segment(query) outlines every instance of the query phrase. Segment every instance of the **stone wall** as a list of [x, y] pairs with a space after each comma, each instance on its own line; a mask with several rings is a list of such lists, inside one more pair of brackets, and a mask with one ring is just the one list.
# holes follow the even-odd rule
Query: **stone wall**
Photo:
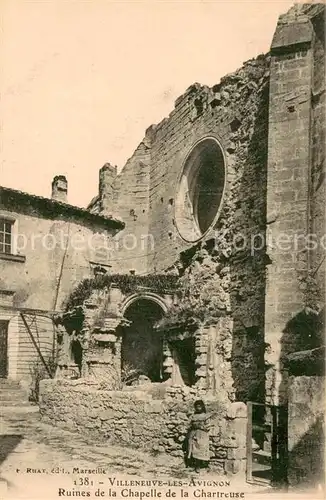
[[[325, 236], [326, 232], [325, 209], [326, 186], [325, 179], [325, 145], [326, 141], [325, 132], [326, 122], [325, 118], [326, 110], [325, 87], [325, 11], [320, 5], [318, 10], [315, 6], [310, 6], [311, 11], [315, 14], [311, 20], [313, 27], [315, 36], [314, 47], [314, 60], [312, 90], [312, 125], [311, 180], [311, 200], [310, 219], [311, 221], [310, 232], [316, 236], [319, 243], [317, 247], [311, 251], [310, 257], [311, 263], [311, 274], [310, 278], [312, 283], [308, 290], [307, 302], [310, 307], [318, 310], [324, 306], [325, 302], [325, 262], [324, 258], [325, 248]], [[323, 239], [324, 243], [324, 248], [320, 243]]]
[[[197, 83], [190, 86], [183, 95], [178, 98], [170, 115], [157, 125], [150, 126], [143, 140], [114, 182], [110, 211], [120, 215], [126, 224], [126, 229], [116, 237], [120, 243], [111, 262], [118, 272], [128, 272], [132, 265], [137, 273], [165, 270], [177, 260], [180, 252], [192, 246], [181, 238], [176, 227], [175, 201], [181, 173], [188, 154], [195, 144], [204, 137], [217, 138], [225, 157], [226, 175], [226, 187], [223, 205], [216, 229], [221, 235], [226, 231], [251, 233], [264, 226], [265, 210], [264, 193], [266, 189], [268, 85], [269, 57], [260, 56], [245, 63], [241, 69], [221, 79], [220, 83], [211, 88]], [[99, 202], [92, 210], [101, 211]], [[212, 230], [206, 237], [212, 236]]]
[[[198, 140], [208, 136], [217, 138], [225, 157], [226, 175], [226, 186], [220, 215], [215, 228], [219, 234], [239, 232], [246, 228], [253, 228], [257, 222], [257, 214], [264, 218], [264, 209], [257, 205], [256, 209], [252, 210], [254, 191], [264, 192], [264, 170], [266, 163], [264, 156], [264, 141], [256, 143], [257, 157], [253, 157], [251, 147], [260, 132], [264, 136], [264, 120], [258, 120], [264, 104], [268, 70], [268, 58], [261, 57], [254, 60], [248, 61], [240, 70], [221, 79], [220, 83], [210, 88], [196, 84], [188, 88], [185, 94], [179, 97], [170, 116], [155, 127], [155, 138], [152, 143], [152, 158], [150, 199], [151, 213], [149, 231], [154, 236], [155, 252], [150, 261], [150, 269], [166, 268], [176, 260], [180, 252], [191, 246], [180, 238], [177, 228], [178, 222], [175, 218], [174, 204], [180, 176], [187, 156]], [[257, 182], [256, 168], [261, 173], [259, 186]], [[206, 235], [207, 239], [212, 236], [212, 231]], [[198, 111], [198, 101], [202, 103]], [[160, 263], [156, 262], [160, 255]], [[264, 203], [263, 198], [259, 200]]]
[[176, 310], [182, 313], [184, 309], [195, 318], [199, 318], [202, 323], [195, 335], [207, 342], [207, 347], [197, 360], [197, 365], [201, 365], [199, 374], [211, 389], [219, 391], [219, 396], [227, 401], [264, 400], [264, 333], [263, 322], [264, 300], [264, 264], [263, 253], [258, 253], [253, 257], [232, 253], [228, 259], [222, 254], [223, 250], [213, 242], [201, 245], [182, 255], [179, 265], [181, 296]]
[[[121, 214], [127, 228], [117, 236], [118, 245], [112, 259], [112, 271], [127, 272], [133, 267], [136, 273], [153, 273], [163, 271], [178, 273], [183, 264], [180, 253], [188, 252], [196, 255], [188, 261], [188, 269], [184, 274], [183, 284], [189, 280], [190, 286], [186, 285], [189, 294], [185, 301], [192, 297], [189, 307], [195, 307], [198, 302], [206, 308], [204, 327], [212, 325], [217, 331], [215, 356], [220, 387], [230, 400], [264, 399], [264, 333], [265, 253], [267, 156], [269, 81], [269, 56], [262, 55], [245, 63], [239, 70], [224, 77], [212, 88], [196, 83], [192, 85], [177, 99], [170, 115], [157, 125], [150, 126], [144, 139], [115, 181], [110, 212]], [[198, 247], [196, 242], [190, 243], [181, 238], [177, 226], [176, 200], [180, 179], [186, 159], [196, 143], [206, 137], [215, 138], [220, 145], [225, 161], [226, 178], [224, 195], [217, 222], [205, 235]], [[222, 328], [217, 318], [221, 312], [227, 315]], [[223, 342], [229, 346], [224, 354]], [[202, 364], [198, 369], [207, 371]], [[148, 234], [147, 243], [142, 237]]]
[[[269, 121], [269, 137], [267, 195], [268, 257], [265, 320], [266, 361], [269, 367], [266, 379], [266, 398], [269, 403], [285, 403], [287, 398], [287, 375], [283, 367], [283, 361], [287, 354], [305, 348], [301, 345], [305, 336], [308, 342], [309, 318], [305, 318], [306, 307], [321, 308], [323, 301], [321, 273], [324, 277], [321, 241], [325, 226], [324, 205], [321, 209], [321, 199], [325, 190], [323, 175], [324, 125], [320, 117], [324, 108], [324, 80], [321, 59], [324, 59], [324, 50], [321, 38], [321, 19], [315, 19], [323, 15], [324, 7], [320, 5], [296, 6], [279, 19], [271, 49]], [[317, 249], [312, 251], [312, 240], [317, 244]]]
[[[191, 285], [187, 288], [194, 301], [205, 303], [207, 314], [203, 326], [213, 324], [222, 336], [217, 342], [223, 341], [230, 343], [230, 352], [225, 356], [221, 353], [217, 353], [219, 367], [225, 367], [220, 377], [231, 400], [263, 399], [264, 381], [263, 348], [265, 267], [264, 252], [264, 239], [266, 223], [266, 188], [268, 107], [269, 89], [269, 56], [261, 56], [245, 63], [241, 69], [225, 77], [212, 89], [195, 83], [176, 101], [174, 110], [160, 124], [150, 127], [144, 140], [115, 181], [111, 212], [121, 211], [126, 227], [117, 237], [118, 244], [112, 261], [113, 271], [128, 272], [132, 266], [137, 273], [154, 273], [161, 270], [178, 273], [183, 264], [180, 260], [180, 251], [196, 254], [188, 263], [189, 268], [185, 274]], [[218, 139], [225, 157], [226, 184], [221, 211], [215, 227], [206, 234], [199, 246], [182, 240], [176, 226], [175, 200], [178, 182], [187, 155], [196, 142], [207, 136]], [[220, 309], [232, 319], [223, 332], [212, 316], [215, 307], [218, 317]], [[208, 243], [214, 254], [206, 248], [206, 243], [213, 239], [215, 244]], [[148, 237], [146, 249], [142, 234]], [[257, 248], [253, 249], [257, 235]]]
[[[128, 272], [131, 270], [136, 270], [137, 274], [147, 273], [147, 259], [152, 250], [152, 243], [148, 235], [149, 201], [150, 179], [149, 181], [150, 159], [150, 139], [151, 135], [149, 130], [144, 139], [132, 156], [127, 162], [124, 168], [124, 174], [117, 177], [114, 186], [115, 190], [113, 207], [117, 214], [125, 221], [126, 227], [119, 235], [116, 240], [117, 242], [116, 249], [112, 264], [112, 269], [118, 272]], [[114, 260], [115, 256], [118, 260]]]
[[[105, 230], [99, 225], [92, 225], [86, 221], [76, 221], [73, 217], [51, 214], [47, 217], [33, 209], [33, 205], [14, 209], [0, 202], [0, 216], [14, 220], [14, 234], [17, 238], [17, 247], [14, 251], [18, 256], [0, 255], [0, 290], [6, 294], [10, 294], [10, 307], [34, 309], [46, 311], [62, 310], [63, 304], [76, 285], [83, 279], [94, 275], [91, 263], [100, 259], [97, 248], [100, 250], [104, 240], [109, 240], [114, 231]], [[10, 378], [23, 379], [29, 378], [31, 367], [39, 358], [37, 352], [21, 319], [15, 311], [5, 309], [0, 312], [0, 317], [9, 320], [8, 341], [8, 366]], [[55, 331], [51, 319], [39, 318], [33, 323], [33, 317], [26, 318], [47, 360], [54, 350], [54, 337]], [[97, 239], [93, 237], [96, 232], [103, 234]], [[0, 300], [0, 306], [5, 305]]]
[[[184, 455], [183, 448], [188, 429], [194, 401], [201, 394], [195, 389], [184, 387], [170, 387], [159, 384], [155, 384], [143, 391], [137, 390], [108, 391], [102, 390], [93, 382], [85, 380], [70, 381], [52, 380], [41, 381], [40, 411], [43, 421], [85, 434], [92, 439], [107, 440], [108, 444], [116, 444], [145, 449], [152, 453], [167, 453], [182, 460]], [[207, 411], [213, 415], [211, 437], [211, 465], [218, 473], [243, 474], [245, 470], [246, 416], [246, 406], [242, 403], [234, 403], [227, 406], [208, 396], [202, 396], [206, 404]]]
[[[263, 399], [278, 404], [286, 401], [287, 382], [282, 360], [287, 354], [301, 348], [302, 334], [292, 323], [294, 318], [302, 324], [301, 312], [307, 307], [318, 311], [324, 305], [324, 280], [325, 262], [321, 242], [325, 232], [324, 200], [325, 196], [325, 175], [324, 171], [325, 141], [324, 5], [303, 4], [295, 6], [278, 21], [270, 54], [248, 61], [237, 71], [224, 77], [212, 88], [194, 83], [178, 98], [169, 116], [156, 125], [149, 126], [144, 139], [115, 181], [111, 211], [124, 210], [126, 227], [122, 235], [131, 234], [129, 242], [123, 240], [112, 262], [118, 272], [129, 271], [132, 266], [136, 273], [154, 273], [158, 271], [178, 272], [181, 252], [197, 252], [196, 244], [182, 240], [177, 227], [176, 195], [184, 165], [192, 148], [203, 138], [212, 137], [218, 141], [224, 156], [226, 173], [225, 190], [218, 220], [201, 242], [201, 249], [213, 238], [218, 249], [213, 257], [195, 258], [190, 264], [187, 279], [192, 273], [191, 284], [187, 289], [190, 297], [206, 303], [208, 312], [219, 304], [232, 320], [223, 335], [232, 341], [232, 378], [237, 399]], [[311, 233], [317, 242], [317, 249], [306, 248], [305, 237]], [[267, 370], [265, 396], [262, 385]], [[140, 236], [148, 234], [147, 245]], [[213, 321], [209, 312], [205, 323]], [[204, 284], [200, 291], [197, 279]]]
[[[15, 219], [17, 226], [17, 233], [23, 236], [17, 240], [19, 245], [24, 243], [19, 252], [25, 260], [19, 261], [0, 259], [0, 288], [14, 291], [14, 305], [24, 307], [48, 310], [61, 309], [62, 304], [69, 294], [82, 279], [92, 276], [93, 273], [90, 262], [98, 260], [96, 244], [96, 239], [90, 239], [97, 231], [103, 233], [108, 240], [111, 235], [99, 227], [90, 227], [86, 224], [75, 223], [73, 219], [69, 220], [56, 219], [50, 220], [37, 215], [32, 215], [7, 210], [0, 207], [1, 216], [9, 215]], [[98, 247], [101, 248], [103, 240], [98, 239]]]
[[289, 380], [289, 404], [288, 409], [289, 413], [288, 430], [289, 462], [288, 478], [290, 486], [294, 487], [298, 486], [315, 487], [324, 483], [324, 454], [325, 432], [324, 412], [325, 410], [325, 376], [291, 376]]

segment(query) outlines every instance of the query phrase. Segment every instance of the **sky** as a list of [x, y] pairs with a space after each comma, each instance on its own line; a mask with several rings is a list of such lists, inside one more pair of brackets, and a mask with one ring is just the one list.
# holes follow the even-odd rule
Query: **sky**
[[240, 68], [243, 62], [269, 50], [278, 17], [292, 6], [295, 1], [277, 0], [244, 1], [156, 0], [111, 1], [102, 0], [1, 0], [0, 7], [1, 39], [0, 52], [0, 185], [48, 197], [51, 193], [51, 181], [56, 174], [67, 175], [69, 203], [85, 207], [98, 192], [98, 170], [107, 161], [121, 169], [144, 136], [145, 129], [153, 123], [158, 123], [173, 110], [175, 99], [195, 82], [211, 86], [219, 82], [221, 77]]

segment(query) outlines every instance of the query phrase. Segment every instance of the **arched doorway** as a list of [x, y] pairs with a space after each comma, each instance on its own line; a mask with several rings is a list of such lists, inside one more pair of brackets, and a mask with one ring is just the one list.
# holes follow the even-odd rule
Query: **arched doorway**
[[121, 356], [122, 370], [137, 370], [138, 373], [146, 376], [153, 382], [160, 382], [162, 379], [162, 358], [163, 354], [162, 343], [162, 337], [160, 333], [154, 330], [154, 324], [165, 314], [162, 308], [156, 301], [146, 298], [138, 298], [128, 304], [124, 312], [124, 316], [130, 323], [128, 327], [123, 327], [122, 336]]

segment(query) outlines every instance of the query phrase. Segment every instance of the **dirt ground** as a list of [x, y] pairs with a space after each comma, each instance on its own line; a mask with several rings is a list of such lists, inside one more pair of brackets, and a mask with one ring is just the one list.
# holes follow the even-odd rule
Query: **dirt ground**
[[[161, 498], [229, 498], [224, 495], [229, 491], [244, 493], [244, 497], [239, 496], [234, 498], [250, 498], [253, 493], [256, 499], [265, 496], [265, 488], [252, 488], [243, 481], [239, 482], [231, 478], [217, 477], [208, 471], [199, 475], [187, 469], [180, 460], [164, 455], [154, 456], [143, 451], [116, 446], [109, 446], [106, 442], [97, 443], [91, 442], [86, 435], [69, 432], [41, 422], [37, 407], [6, 407], [1, 410], [0, 439], [0, 499], [53, 499], [70, 497], [87, 498]], [[220, 496], [207, 496], [209, 492], [219, 493]], [[148, 481], [141, 484], [134, 481]]]

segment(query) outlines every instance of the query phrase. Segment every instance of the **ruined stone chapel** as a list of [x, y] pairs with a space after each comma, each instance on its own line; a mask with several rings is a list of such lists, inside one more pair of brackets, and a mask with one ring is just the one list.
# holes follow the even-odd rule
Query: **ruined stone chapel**
[[[180, 365], [177, 375], [185, 384], [216, 388], [232, 401], [257, 399], [278, 402], [287, 395], [282, 361], [286, 354], [308, 347], [314, 340], [299, 333], [301, 317], [296, 321], [297, 316], [306, 315], [308, 325], [314, 313], [322, 309], [324, 302], [323, 277], [324, 186], [323, 182], [324, 110], [324, 61], [321, 5], [295, 7], [279, 21], [269, 53], [247, 62], [236, 72], [225, 77], [211, 88], [195, 83], [176, 101], [174, 110], [161, 123], [149, 127], [142, 141], [119, 175], [113, 166], [106, 164], [100, 171], [99, 192], [88, 207], [91, 212], [104, 215], [118, 214], [126, 224], [110, 248], [102, 270], [108, 276], [98, 279], [113, 285], [103, 288], [101, 298], [97, 299], [94, 292], [88, 306], [89, 311], [107, 301], [106, 329], [118, 339], [126, 338], [121, 361], [138, 365], [152, 381], [163, 380], [174, 364]], [[297, 235], [316, 234], [316, 247], [305, 245], [305, 238], [293, 238]], [[290, 236], [288, 246], [277, 240], [283, 234]], [[172, 355], [164, 340], [165, 336], [173, 344]], [[134, 336], [143, 340], [134, 347]]]
[[[325, 95], [324, 6], [320, 4], [301, 4], [279, 18], [269, 53], [248, 61], [239, 69], [211, 87], [194, 83], [177, 100], [169, 116], [146, 130], [144, 138], [119, 174], [115, 166], [106, 163], [99, 172], [99, 191], [87, 208], [90, 217], [118, 220], [108, 245], [100, 244], [94, 253], [89, 273], [74, 282], [62, 297], [62, 307], [52, 318], [56, 326], [58, 362], [55, 379], [44, 383], [40, 403], [44, 417], [58, 425], [85, 429], [109, 439], [154, 448], [180, 457], [190, 400], [200, 395], [219, 411], [212, 440], [212, 459], [219, 471], [252, 474], [253, 451], [248, 437], [248, 422], [262, 424], [251, 431], [262, 452], [270, 453], [273, 439], [268, 437], [276, 417], [275, 429], [282, 427], [282, 413], [272, 414], [264, 424], [258, 408], [289, 408], [302, 388], [298, 382], [303, 377], [316, 397], [323, 392], [323, 378], [320, 366], [323, 353], [325, 210]], [[295, 455], [291, 475], [293, 482], [310, 473]], [[288, 449], [305, 439], [294, 425], [287, 430]], [[318, 405], [313, 396], [304, 409], [308, 418], [319, 422]], [[278, 448], [279, 460], [286, 460]]]

